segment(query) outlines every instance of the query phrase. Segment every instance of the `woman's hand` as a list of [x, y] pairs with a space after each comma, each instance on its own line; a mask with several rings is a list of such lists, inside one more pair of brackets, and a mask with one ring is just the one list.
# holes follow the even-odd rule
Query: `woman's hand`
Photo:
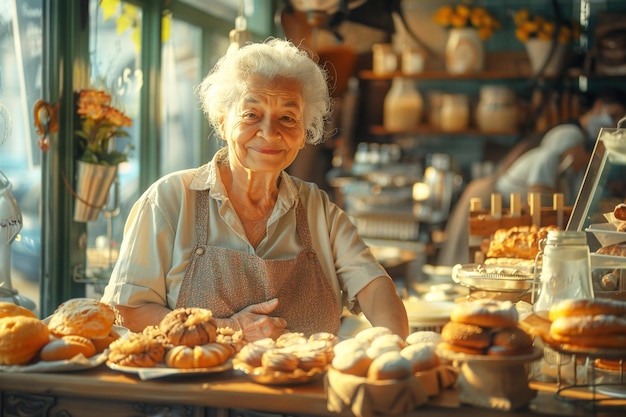
[[286, 332], [286, 328], [287, 324], [285, 319], [278, 317], [270, 317], [268, 314], [272, 312], [278, 305], [278, 299], [275, 298], [268, 301], [248, 306], [230, 317], [237, 323], [243, 334], [243, 338], [248, 342], [252, 342], [260, 339], [269, 337], [275, 339], [282, 334]]

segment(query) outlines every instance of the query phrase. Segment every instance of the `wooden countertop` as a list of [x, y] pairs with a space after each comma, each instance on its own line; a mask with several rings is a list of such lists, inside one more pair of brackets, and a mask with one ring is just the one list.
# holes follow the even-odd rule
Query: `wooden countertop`
[[[350, 416], [350, 413], [338, 414], [327, 410], [323, 380], [295, 386], [272, 386], [257, 384], [235, 371], [199, 376], [146, 381], [141, 381], [137, 376], [113, 371], [102, 365], [91, 370], [56, 373], [0, 373], [0, 390], [15, 392], [89, 398], [99, 400], [141, 401], [225, 408], [244, 408], [262, 411], [327, 416]], [[477, 412], [482, 416], [502, 416], [508, 414], [519, 416], [593, 416], [593, 412], [576, 402], [564, 401], [555, 397], [555, 384], [531, 382], [531, 388], [539, 390], [537, 396], [527, 407], [510, 412], [495, 409], [479, 408], [459, 404], [458, 395], [455, 389], [450, 389], [431, 399], [428, 404], [406, 415], [418, 417], [466, 415], [468, 411]], [[582, 389], [574, 398], [586, 400], [587, 405], [591, 404], [592, 394], [588, 389]], [[623, 415], [623, 411], [614, 413], [610, 411], [602, 416]], [[621, 402], [626, 408], [626, 399]], [[600, 398], [607, 398], [596, 394]]]

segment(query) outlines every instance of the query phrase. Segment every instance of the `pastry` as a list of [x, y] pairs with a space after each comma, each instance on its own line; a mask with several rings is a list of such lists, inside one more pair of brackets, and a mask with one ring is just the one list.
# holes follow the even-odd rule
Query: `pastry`
[[184, 345], [191, 346], [200, 345], [216, 341], [217, 329], [216, 322], [210, 310], [201, 308], [179, 308], [170, 312], [163, 318], [159, 324], [159, 328], [167, 338], [169, 343], [173, 345]]
[[619, 220], [626, 221], [626, 203], [619, 203], [614, 207], [613, 214], [615, 218], [615, 219]]
[[0, 318], [6, 317], [17, 316], [24, 316], [34, 318], [38, 317], [30, 310], [22, 306], [13, 303], [7, 302], [0, 302]]
[[62, 337], [68, 335], [79, 335], [90, 339], [95, 338], [106, 337], [110, 332], [113, 327], [115, 316], [114, 310], [109, 306], [95, 299], [83, 298], [74, 298], [60, 304], [56, 310], [52, 315], [48, 324], [48, 328], [53, 335], [57, 337]]
[[82, 336], [73, 335], [69, 335], [58, 338], [54, 338], [41, 349], [39, 356], [44, 361], [50, 361], [69, 360], [80, 354], [82, 354], [86, 359], [96, 354], [96, 348], [92, 341]]
[[21, 365], [26, 364], [34, 358], [42, 347], [50, 341], [50, 333], [48, 327], [41, 321], [35, 318], [23, 316], [13, 316], [0, 318], [0, 365]]
[[519, 258], [531, 260], [535, 258], [539, 250], [539, 241], [547, 237], [549, 231], [556, 230], [561, 230], [556, 226], [537, 227], [535, 224], [530, 226], [516, 226], [506, 229], [497, 229], [493, 236], [486, 251], [486, 256], [490, 258], [502, 257], [505, 258]]
[[120, 336], [113, 328], [106, 337], [98, 338], [92, 338], [91, 341], [94, 345], [96, 350], [96, 353], [100, 353], [107, 349], [112, 342], [120, 338]]
[[370, 343], [376, 338], [383, 335], [391, 334], [393, 332], [386, 327], [376, 326], [374, 327], [367, 328], [358, 332], [354, 337], [357, 341], [366, 343]]
[[232, 356], [234, 352], [233, 348], [227, 345], [219, 343], [209, 343], [202, 345], [197, 345], [192, 347], [183, 345], [175, 346], [168, 350], [165, 357], [165, 362], [168, 367], [188, 369], [191, 368], [208, 368], [218, 366], [223, 364]]
[[263, 354], [261, 359], [262, 367], [267, 370], [274, 371], [285, 372], [289, 373], [298, 368], [299, 360], [295, 354], [278, 348], [268, 350]]
[[487, 355], [500, 356], [524, 355], [532, 353], [533, 349], [533, 341], [531, 337], [519, 327], [510, 327], [496, 330], [492, 336], [492, 342], [487, 351]]
[[405, 342], [409, 345], [421, 343], [430, 343], [436, 346], [441, 340], [441, 334], [437, 332], [433, 331], [417, 331], [408, 335]]
[[[455, 346], [472, 349], [472, 353], [485, 351], [491, 345], [491, 329], [482, 327], [474, 324], [459, 323], [451, 321], [445, 324], [442, 329], [442, 341], [452, 346]], [[461, 351], [466, 351], [466, 349], [461, 349]]]
[[621, 242], [601, 247], [595, 252], [598, 254], [613, 256], [626, 256], [626, 241]]
[[129, 333], [124, 338], [120, 338], [110, 344], [109, 350], [108, 360], [113, 363], [124, 366], [135, 367], [153, 367], [164, 359], [165, 351], [164, 345], [155, 339], [147, 335], [140, 333]]
[[592, 299], [568, 299], [562, 300], [551, 306], [549, 313], [549, 320], [554, 321], [559, 318], [564, 317], [605, 314], [608, 315], [626, 315], [626, 301], [617, 300], [605, 298], [594, 298]]

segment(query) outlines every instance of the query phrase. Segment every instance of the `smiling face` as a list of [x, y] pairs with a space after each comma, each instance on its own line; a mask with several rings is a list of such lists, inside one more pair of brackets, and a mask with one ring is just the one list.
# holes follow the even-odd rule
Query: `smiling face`
[[294, 160], [305, 142], [305, 130], [303, 122], [303, 101], [299, 84], [292, 80], [281, 78], [270, 80], [258, 75], [252, 75], [247, 78], [247, 84], [240, 100], [223, 119], [221, 124], [222, 136], [228, 144], [231, 169], [242, 168], [256, 172], [278, 173], [288, 167]]

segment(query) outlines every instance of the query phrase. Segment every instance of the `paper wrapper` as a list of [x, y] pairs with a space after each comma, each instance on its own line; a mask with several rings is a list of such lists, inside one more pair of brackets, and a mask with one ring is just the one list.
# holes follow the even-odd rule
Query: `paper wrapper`
[[327, 399], [327, 410], [339, 413], [349, 409], [357, 417], [381, 417], [402, 414], [409, 412], [428, 402], [428, 397], [438, 395], [442, 389], [449, 387], [455, 383], [458, 371], [448, 366], [442, 366], [430, 371], [421, 372], [402, 380], [380, 381], [374, 381], [359, 377], [342, 373], [332, 368], [328, 370], [324, 382]]

